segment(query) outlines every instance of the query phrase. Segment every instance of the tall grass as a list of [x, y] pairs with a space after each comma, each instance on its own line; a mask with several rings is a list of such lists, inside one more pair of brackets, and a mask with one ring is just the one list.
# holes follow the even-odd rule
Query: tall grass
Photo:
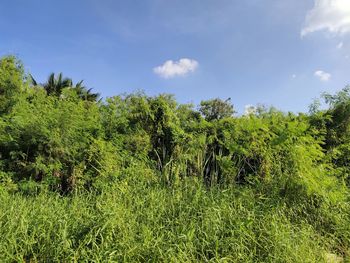
[[249, 187], [213, 188], [207, 189], [193, 179], [187, 179], [181, 186], [171, 187], [163, 187], [156, 182], [142, 180], [135, 175], [132, 179], [124, 179], [114, 186], [105, 189], [98, 193], [80, 193], [65, 197], [51, 192], [44, 192], [34, 195], [12, 194], [2, 191], [0, 195], [0, 262], [7, 262], [304, 262], [325, 262], [327, 253], [333, 253], [346, 257], [349, 232], [349, 213], [342, 208], [336, 207], [329, 211], [324, 208], [306, 204], [290, 205], [287, 199], [277, 199], [272, 196], [265, 196]]

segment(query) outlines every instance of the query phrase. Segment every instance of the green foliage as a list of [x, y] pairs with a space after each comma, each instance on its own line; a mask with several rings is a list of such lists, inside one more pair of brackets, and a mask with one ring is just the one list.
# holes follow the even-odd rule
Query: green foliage
[[0, 117], [4, 114], [9, 112], [12, 106], [16, 103], [17, 97], [24, 88], [24, 81], [25, 79], [23, 67], [20, 61], [19, 61], [13, 56], [7, 56], [9, 57], [4, 57], [0, 59]]
[[[72, 79], [68, 78], [63, 78], [63, 74], [61, 73], [60, 72], [56, 78], [54, 73], [51, 73], [48, 78], [47, 82], [41, 86], [43, 87], [43, 88], [49, 96], [54, 96], [58, 97], [62, 96], [62, 93], [65, 88], [69, 88], [74, 90], [79, 98], [83, 100], [90, 101], [97, 101], [100, 95], [99, 93], [91, 93], [92, 89], [88, 89], [83, 85], [83, 81], [78, 82], [75, 86], [73, 83]], [[31, 81], [32, 86], [40, 86], [37, 81], [36, 81], [32, 75], [29, 75], [29, 78]]]
[[336, 176], [344, 181], [350, 186], [350, 161], [349, 157], [350, 141], [350, 87], [348, 86], [333, 95], [332, 94], [324, 93], [322, 97], [329, 108], [322, 111], [321, 110], [314, 112], [311, 118], [311, 122], [314, 127], [317, 128], [324, 137], [324, 143], [323, 148], [326, 150], [328, 162], [334, 167], [332, 171]]
[[228, 99], [224, 101], [218, 98], [210, 100], [201, 102], [200, 105], [199, 111], [200, 111], [207, 121], [210, 121], [222, 119], [227, 117], [231, 117], [234, 113], [233, 105], [230, 102], [231, 99], [229, 97]]
[[320, 262], [333, 253], [348, 257], [350, 242], [350, 208], [349, 204], [350, 162], [350, 88], [346, 87], [335, 95], [323, 94], [327, 109], [320, 110], [321, 103], [314, 103], [310, 108], [310, 114], [283, 113], [275, 109], [259, 106], [248, 115], [235, 116], [230, 100], [215, 99], [201, 102], [198, 111], [192, 104], [179, 104], [172, 95], [148, 96], [142, 92], [118, 95], [98, 102], [99, 95], [93, 93], [80, 82], [74, 85], [71, 79], [51, 74], [46, 84], [39, 85], [32, 76], [25, 73], [22, 65], [14, 56], [0, 58], [0, 203], [0, 233], [3, 238], [0, 242], [0, 262], [79, 262], [83, 261], [126, 262], [152, 261], [179, 262], [217, 261], [230, 262]]
[[[99, 141], [103, 136], [98, 105], [79, 100], [74, 90], [66, 89], [62, 91], [63, 98], [48, 96], [40, 89], [33, 89], [21, 95], [9, 114], [3, 118], [3, 131], [0, 143], [4, 168], [14, 174], [13, 181], [19, 181], [29, 179], [39, 182], [47, 182], [54, 188], [63, 192], [69, 191], [80, 184], [88, 183], [90, 179], [89, 173], [97, 174], [104, 173], [112, 173], [110, 166], [118, 166], [117, 156], [110, 142], [102, 142], [103, 147]], [[96, 162], [105, 164], [106, 157], [111, 163], [97, 171]], [[113, 151], [113, 158], [105, 155], [111, 155]], [[88, 177], [83, 177], [84, 171]]]
[[349, 212], [341, 208], [333, 209], [332, 214], [327, 214], [320, 208], [309, 211], [303, 202], [290, 208], [283, 200], [277, 200], [246, 188], [230, 188], [222, 190], [216, 188], [206, 189], [199, 183], [187, 178], [181, 186], [175, 188], [163, 187], [156, 182], [138, 180], [143, 174], [134, 170], [109, 189], [105, 188], [100, 194], [84, 193], [62, 198], [54, 194], [44, 193], [34, 196], [11, 195], [4, 192], [0, 193], [0, 233], [2, 237], [0, 241], [0, 261], [5, 262], [126, 262], [300, 262], [324, 262], [329, 253], [347, 256], [346, 246], [349, 235]]

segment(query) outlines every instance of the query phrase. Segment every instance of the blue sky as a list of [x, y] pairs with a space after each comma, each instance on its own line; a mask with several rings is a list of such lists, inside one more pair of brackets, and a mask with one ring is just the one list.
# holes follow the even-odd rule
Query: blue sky
[[335, 92], [350, 83], [350, 0], [165, 0], [45, 0], [1, 0], [0, 5], [0, 55], [15, 54], [23, 61], [27, 69], [42, 83], [51, 72], [60, 72], [76, 81], [83, 79], [86, 85], [101, 93], [105, 97], [143, 89], [147, 94], [172, 93], [182, 103], [192, 102], [196, 104], [201, 100], [218, 97], [225, 99], [230, 97], [237, 111], [243, 112], [245, 105], [261, 103], [274, 106], [285, 111], [307, 111], [308, 106], [322, 91]]

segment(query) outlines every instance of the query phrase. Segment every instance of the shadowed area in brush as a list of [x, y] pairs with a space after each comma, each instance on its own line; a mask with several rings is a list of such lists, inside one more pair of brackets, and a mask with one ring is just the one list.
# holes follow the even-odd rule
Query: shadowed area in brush
[[0, 262], [281, 262], [335, 262], [350, 259], [350, 212], [349, 201], [350, 167], [350, 88], [346, 87], [335, 94], [323, 94], [311, 105], [308, 113], [287, 113], [261, 105], [252, 108], [242, 116], [235, 115], [234, 99], [214, 99], [201, 102], [198, 106], [178, 103], [172, 95], [149, 96], [142, 92], [118, 95], [104, 99], [83, 85], [82, 81], [76, 83], [60, 74], [51, 74], [46, 83], [40, 84], [24, 68], [21, 62], [13, 56], [0, 58], [0, 236]]

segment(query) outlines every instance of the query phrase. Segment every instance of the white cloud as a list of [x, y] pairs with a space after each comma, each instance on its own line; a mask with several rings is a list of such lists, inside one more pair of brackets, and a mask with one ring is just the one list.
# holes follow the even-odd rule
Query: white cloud
[[323, 71], [321, 70], [319, 70], [315, 72], [314, 75], [315, 76], [317, 77], [322, 81], [326, 82], [330, 80], [331, 78], [331, 74]]
[[307, 14], [305, 21], [305, 25], [301, 32], [301, 36], [304, 36], [310, 33], [317, 32], [315, 31], [325, 30], [331, 33], [338, 34], [342, 34], [350, 32], [350, 0], [315, 0], [314, 7]]
[[344, 43], [342, 42], [340, 42], [337, 46], [338, 49], [341, 49], [343, 47]]
[[178, 61], [174, 61], [170, 60], [166, 61], [163, 65], [156, 67], [153, 70], [156, 74], [164, 78], [172, 78], [178, 76], [184, 76], [191, 72], [194, 72], [197, 68], [199, 64], [196, 60], [185, 58], [183, 58]]
[[294, 73], [291, 77], [293, 78], [291, 79], [296, 79], [297, 77], [296, 73], [295, 75]]

